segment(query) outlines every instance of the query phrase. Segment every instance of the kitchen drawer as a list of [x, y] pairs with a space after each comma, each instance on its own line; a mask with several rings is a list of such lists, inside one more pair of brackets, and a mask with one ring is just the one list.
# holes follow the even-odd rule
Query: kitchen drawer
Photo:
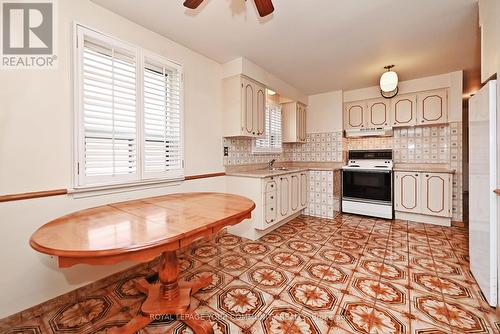
[[277, 223], [277, 213], [278, 209], [277, 206], [278, 202], [276, 197], [276, 193], [269, 193], [271, 194], [266, 194], [266, 200], [264, 206], [266, 207], [264, 208], [265, 214], [265, 222], [267, 225], [271, 225], [275, 223]]
[[266, 205], [268, 203], [277, 202], [277, 192], [275, 191], [271, 192], [267, 192], [265, 195], [265, 201]]
[[277, 185], [276, 181], [272, 180], [269, 180], [265, 182], [265, 184], [264, 189], [266, 193], [275, 192], [277, 191]]

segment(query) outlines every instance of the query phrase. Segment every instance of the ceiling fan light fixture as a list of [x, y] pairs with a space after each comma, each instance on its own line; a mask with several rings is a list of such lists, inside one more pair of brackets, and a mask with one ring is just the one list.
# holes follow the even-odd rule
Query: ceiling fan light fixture
[[390, 98], [396, 96], [398, 92], [398, 83], [399, 81], [398, 76], [396, 72], [391, 70], [394, 66], [395, 65], [389, 65], [384, 67], [384, 68], [388, 70], [384, 73], [383, 73], [380, 79], [380, 87], [381, 93], [383, 97]]

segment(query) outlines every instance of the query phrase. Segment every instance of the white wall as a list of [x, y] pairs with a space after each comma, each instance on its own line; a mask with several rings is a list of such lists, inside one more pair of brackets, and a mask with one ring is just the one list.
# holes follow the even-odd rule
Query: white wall
[[[399, 94], [411, 93], [442, 88], [449, 88], [448, 103], [449, 111], [448, 120], [451, 122], [458, 122], [462, 121], [463, 78], [463, 74], [462, 71], [458, 71], [439, 75], [426, 77], [399, 82]], [[344, 91], [344, 102], [347, 102], [381, 97], [380, 94], [380, 88], [376, 86], [347, 91]]]
[[243, 74], [267, 86], [267, 88], [274, 90], [280, 94], [280, 95], [295, 101], [299, 101], [307, 105], [308, 103], [308, 97], [297, 88], [289, 84], [257, 65], [245, 58], [238, 58], [223, 65], [223, 77], [228, 77], [236, 75]]
[[481, 81], [484, 82], [496, 73], [497, 73], [497, 67], [500, 66], [498, 59], [500, 51], [497, 42], [500, 38], [498, 34], [500, 30], [499, 14], [500, 10], [500, 4], [498, 0], [479, 0], [479, 24], [481, 28]]
[[[20, 70], [0, 71], [0, 195], [71, 187], [72, 129], [72, 26], [75, 21], [160, 54], [184, 65], [185, 77], [185, 155], [187, 175], [198, 174], [223, 171], [221, 144], [222, 137], [221, 88], [222, 66], [209, 59], [123, 18], [86, 0], [58, 1], [58, 47], [59, 67], [54, 70]], [[55, 267], [53, 260], [32, 250], [28, 244], [29, 237], [38, 227], [50, 220], [73, 211], [105, 203], [181, 191], [224, 191], [224, 177], [187, 182], [175, 186], [128, 192], [104, 196], [75, 199], [71, 195], [23, 201], [0, 203], [0, 234], [2, 238], [0, 261], [4, 270], [0, 278], [0, 286], [4, 287], [0, 301], [0, 318], [19, 311], [108, 275], [129, 265], [99, 267], [83, 266], [61, 270]]]
[[331, 92], [308, 96], [309, 103], [306, 114], [307, 116], [306, 124], [307, 124], [307, 133], [332, 132], [343, 131], [342, 117], [343, 107], [343, 95], [342, 91], [333, 91]]

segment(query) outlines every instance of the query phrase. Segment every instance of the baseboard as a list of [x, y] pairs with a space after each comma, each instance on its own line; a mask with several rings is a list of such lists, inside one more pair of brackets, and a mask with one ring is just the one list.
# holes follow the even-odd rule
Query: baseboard
[[445, 217], [441, 217], [425, 215], [412, 213], [402, 212], [396, 211], [395, 214], [395, 219], [406, 220], [415, 222], [424, 223], [449, 227], [451, 226], [451, 218]]

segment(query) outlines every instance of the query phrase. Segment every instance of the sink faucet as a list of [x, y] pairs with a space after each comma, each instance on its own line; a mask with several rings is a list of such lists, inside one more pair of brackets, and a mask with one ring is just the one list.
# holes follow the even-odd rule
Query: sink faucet
[[274, 164], [276, 160], [277, 159], [273, 159], [268, 163], [268, 167], [270, 170], [274, 168]]

